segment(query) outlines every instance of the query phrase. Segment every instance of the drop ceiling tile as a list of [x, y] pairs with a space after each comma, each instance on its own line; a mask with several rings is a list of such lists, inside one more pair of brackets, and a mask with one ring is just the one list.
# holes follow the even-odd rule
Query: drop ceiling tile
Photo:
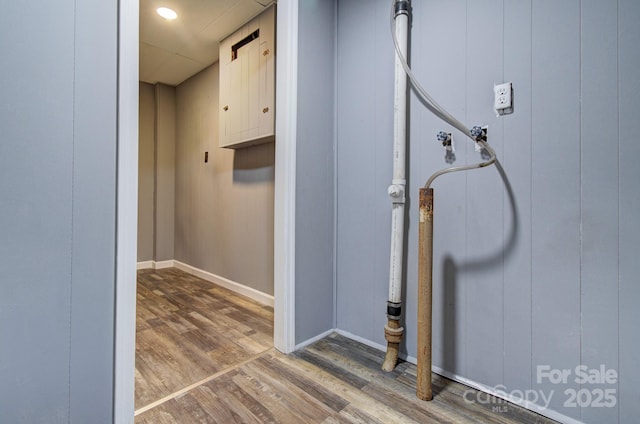
[[168, 85], [176, 86], [207, 67], [207, 65], [178, 55], [173, 55], [170, 59], [158, 67], [152, 74], [152, 79], [157, 82], [161, 82]]
[[211, 64], [218, 60], [219, 52], [219, 41], [215, 39], [211, 40], [205, 39], [201, 39], [199, 35], [196, 38], [197, 42], [192, 43], [181, 46], [179, 53], [181, 55], [202, 63]]
[[[162, 82], [171, 85], [175, 85], [218, 60], [219, 41], [231, 33], [265, 9], [264, 5], [272, 4], [274, 0], [140, 0], [140, 80], [151, 83]], [[174, 21], [167, 21], [156, 14], [157, 7], [170, 7], [177, 12], [179, 18]], [[185, 70], [179, 70], [182, 65]]]
[[144, 43], [140, 43], [139, 50], [140, 61], [139, 74], [140, 81], [151, 83], [156, 83], [158, 80], [153, 80], [153, 76], [156, 75], [160, 67], [166, 62], [170, 60], [174, 54], [157, 47]]
[[234, 7], [227, 11], [225, 14], [209, 24], [201, 33], [202, 38], [223, 40], [225, 38], [254, 17], [261, 13], [265, 9], [262, 5], [252, 0], [246, 0], [237, 3]]

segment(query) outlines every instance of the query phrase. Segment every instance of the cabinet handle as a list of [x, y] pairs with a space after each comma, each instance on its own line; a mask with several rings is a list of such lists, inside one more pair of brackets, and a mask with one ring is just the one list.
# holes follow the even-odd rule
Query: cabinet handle
[[227, 106], [226, 104], [223, 108], [224, 111], [227, 111], [229, 108], [228, 104]]
[[263, 51], [263, 56], [268, 56], [266, 55], [270, 54], [270, 49], [267, 49]]
[[269, 108], [268, 107], [264, 107], [266, 108], [263, 108], [262, 112], [265, 113], [269, 112]]

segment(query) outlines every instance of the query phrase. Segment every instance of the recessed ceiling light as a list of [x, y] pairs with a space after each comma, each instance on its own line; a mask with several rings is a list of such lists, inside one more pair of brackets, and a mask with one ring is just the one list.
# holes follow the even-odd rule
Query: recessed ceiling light
[[162, 17], [168, 20], [173, 20], [177, 18], [177, 13], [173, 10], [165, 7], [161, 7], [157, 9], [157, 13]]

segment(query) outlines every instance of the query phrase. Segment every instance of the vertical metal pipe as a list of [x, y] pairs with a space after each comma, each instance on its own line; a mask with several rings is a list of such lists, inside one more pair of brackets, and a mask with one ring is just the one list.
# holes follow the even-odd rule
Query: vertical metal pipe
[[428, 188], [420, 188], [419, 208], [418, 291], [418, 314], [417, 325], [418, 339], [416, 396], [423, 400], [432, 400], [431, 372], [432, 364], [432, 277], [433, 251], [433, 188]]
[[[393, 174], [392, 183], [387, 190], [392, 202], [392, 219], [389, 280], [389, 298], [387, 308], [388, 323], [385, 327], [385, 337], [387, 341], [387, 353], [382, 367], [383, 371], [392, 371], [396, 365], [398, 356], [399, 344], [402, 339], [404, 329], [400, 324], [402, 305], [401, 295], [402, 291], [404, 247], [405, 190], [406, 184], [405, 170], [406, 166], [406, 126], [407, 104], [407, 76], [397, 53], [395, 59], [394, 104]], [[394, 16], [396, 32], [399, 47], [403, 55], [407, 57], [409, 15], [410, 4], [409, 0], [397, 0], [394, 4], [395, 12]]]

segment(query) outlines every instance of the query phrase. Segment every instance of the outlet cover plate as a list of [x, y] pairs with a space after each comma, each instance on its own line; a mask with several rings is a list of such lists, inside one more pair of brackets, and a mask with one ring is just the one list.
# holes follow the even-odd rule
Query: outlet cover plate
[[504, 114], [513, 112], [513, 88], [511, 82], [494, 85], [494, 109], [500, 114]]

